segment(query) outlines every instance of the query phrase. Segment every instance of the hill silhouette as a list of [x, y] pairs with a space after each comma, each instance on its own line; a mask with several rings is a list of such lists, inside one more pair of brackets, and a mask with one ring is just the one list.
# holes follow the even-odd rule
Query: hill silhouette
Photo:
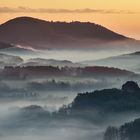
[[119, 128], [115, 127], [108, 127], [104, 135], [104, 140], [127, 140], [125, 139], [132, 140], [139, 140], [140, 138], [140, 132], [139, 134], [140, 126], [140, 118], [136, 119], [135, 120], [128, 123], [124, 123], [126, 124], [120, 126]]
[[115, 89], [117, 88], [110, 89], [98, 90], [93, 92], [79, 93], [72, 103], [67, 107], [66, 106], [61, 108], [59, 111], [60, 115], [64, 116], [68, 116], [70, 117], [87, 119], [89, 120], [98, 122], [99, 120], [99, 123], [106, 121], [107, 123], [108, 119], [113, 118], [113, 116], [120, 115], [131, 112], [140, 112], [140, 89], [136, 83], [132, 81], [127, 81], [122, 87], [122, 89]]
[[39, 47], [42, 48], [46, 48], [51, 45], [58, 45], [56, 46], [66, 45], [66, 43], [68, 47], [69, 43], [70, 43], [74, 45], [78, 44], [85, 45], [82, 43], [88, 44], [92, 43], [90, 44], [96, 43], [102, 41], [115, 41], [129, 39], [129, 38], [114, 32], [100, 25], [94, 24], [95, 23], [83, 22], [72, 22], [68, 23], [64, 22], [51, 22], [29, 17], [20, 17], [8, 21], [0, 26], [0, 41], [16, 44], [29, 45], [33, 46], [37, 48]]
[[0, 73], [0, 75], [1, 77], [11, 79], [11, 77], [18, 79], [22, 78], [41, 77], [43, 78], [49, 76], [49, 77], [53, 76], [60, 77], [82, 77], [80, 78], [88, 77], [86, 78], [93, 77], [98, 79], [103, 78], [122, 78], [131, 77], [131, 78], [135, 77], [139, 77], [140, 76], [130, 71], [122, 70], [113, 68], [103, 67], [72, 67], [74, 68], [68, 67], [61, 67], [45, 66], [27, 66], [23, 67], [17, 66], [18, 67], [6, 66]]

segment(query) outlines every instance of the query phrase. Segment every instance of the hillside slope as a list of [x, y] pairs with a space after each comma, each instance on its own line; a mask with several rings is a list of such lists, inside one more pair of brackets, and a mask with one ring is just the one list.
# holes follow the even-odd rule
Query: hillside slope
[[101, 41], [121, 41], [129, 38], [114, 32], [102, 26], [93, 23], [85, 22], [84, 23], [80, 22], [73, 22], [69, 23], [63, 22], [51, 22], [37, 19], [28, 17], [20, 17], [11, 20], [5, 23], [0, 26], [0, 41], [3, 41], [9, 43], [20, 44], [25, 45], [29, 45], [33, 46], [37, 48], [46, 48], [50, 46], [56, 46], [67, 45], [68, 48], [72, 45], [76, 46], [77, 44], [82, 46], [83, 45], [98, 43]]

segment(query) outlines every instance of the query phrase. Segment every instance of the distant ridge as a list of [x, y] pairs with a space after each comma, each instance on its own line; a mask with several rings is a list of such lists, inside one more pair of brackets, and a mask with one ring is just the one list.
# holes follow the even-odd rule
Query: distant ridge
[[69, 43], [74, 44], [79, 44], [83, 45], [92, 43], [91, 44], [103, 41], [108, 41], [106, 42], [113, 41], [119, 41], [131, 39], [124, 36], [114, 32], [100, 25], [88, 22], [79, 22], [77, 21], [68, 23], [66, 22], [51, 22], [38, 19], [29, 17], [20, 17], [11, 20], [1, 25], [0, 26], [0, 41], [10, 43], [16, 44], [31, 45], [38, 49], [38, 47], [42, 48], [46, 47], [50, 45], [55, 46], [55, 45], [59, 46], [63, 45], [63, 44], [68, 46]]
[[137, 72], [135, 73], [140, 73], [140, 60], [139, 62], [140, 56], [140, 51], [136, 51], [136, 52], [126, 54], [115, 56], [102, 59], [96, 60], [92, 60], [81, 62], [79, 63], [91, 66], [95, 65], [98, 66], [102, 66], [115, 67], [121, 69], [126, 69], [130, 71]]

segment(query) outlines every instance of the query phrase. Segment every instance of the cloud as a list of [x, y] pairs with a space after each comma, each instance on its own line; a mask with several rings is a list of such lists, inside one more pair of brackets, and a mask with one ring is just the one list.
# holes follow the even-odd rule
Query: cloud
[[127, 10], [116, 10], [112, 9], [108, 10], [102, 9], [92, 9], [88, 8], [82, 9], [73, 9], [75, 10], [67, 9], [52, 9], [40, 8], [36, 9], [25, 7], [19, 7], [15, 8], [7, 7], [0, 7], [0, 13], [47, 13], [52, 14], [61, 13], [65, 14], [64, 13], [89, 13], [106, 14], [134, 14], [135, 12]]

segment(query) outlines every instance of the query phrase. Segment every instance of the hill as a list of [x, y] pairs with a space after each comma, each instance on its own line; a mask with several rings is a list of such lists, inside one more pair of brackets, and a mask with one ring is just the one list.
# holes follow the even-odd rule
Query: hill
[[79, 63], [74, 63], [70, 61], [66, 60], [62, 60], [48, 59], [36, 58], [32, 58], [34, 59], [30, 59], [26, 61], [26, 62], [21, 65], [24, 66], [51, 66], [58, 67], [56, 66], [63, 67], [67, 67], [65, 66], [70, 67], [83, 67], [85, 66]]
[[74, 46], [79, 45], [84, 46], [88, 44], [89, 46], [102, 41], [103, 42], [118, 41], [128, 40], [129, 38], [114, 32], [100, 25], [94, 24], [95, 23], [83, 22], [72, 22], [68, 23], [64, 22], [51, 22], [29, 17], [20, 17], [11, 20], [5, 23], [0, 26], [0, 41], [6, 42], [9, 43], [18, 44], [28, 46], [32, 46], [35, 48], [43, 48], [56, 47], [63, 47], [62, 45], [68, 45], [64, 47], [66, 47]]
[[58, 77], [77, 78], [94, 78], [101, 79], [105, 78], [112, 79], [116, 79], [135, 78], [140, 76], [134, 73], [129, 71], [112, 68], [104, 67], [63, 67], [59, 68], [57, 65], [57, 67], [49, 66], [29, 66], [21, 67], [23, 66], [19, 66], [17, 67], [5, 67], [0, 73], [0, 77], [11, 79], [11, 77], [18, 79], [23, 78], [23, 77], [28, 79], [29, 78], [40, 78], [38, 77], [45, 79], [43, 78], [52, 77]]
[[103, 59], [96, 60], [92, 60], [81, 62], [82, 64], [86, 64], [90, 66], [90, 65], [103, 66], [114, 67], [122, 69], [126, 69], [131, 71], [138, 72], [139, 74], [140, 70], [140, 63], [139, 61], [140, 57], [140, 53], [138, 50], [137, 52], [126, 54], [113, 57], [111, 57]]
[[[119, 122], [120, 121], [119, 119], [123, 114], [124, 116], [126, 115], [125, 119], [128, 119], [127, 113], [130, 114], [129, 117], [132, 116], [137, 113], [140, 113], [140, 89], [136, 83], [132, 81], [129, 81], [123, 85], [121, 89], [115, 89], [117, 88], [110, 89], [98, 90], [93, 92], [79, 93], [72, 103], [67, 107], [61, 108], [59, 111], [60, 115], [64, 116], [68, 116], [70, 117], [87, 119], [94, 122], [99, 123], [103, 122], [106, 123], [111, 122], [112, 118], [113, 119]], [[118, 119], [116, 118], [117, 116], [118, 118]]]
[[140, 126], [140, 118], [136, 119], [135, 120], [128, 123], [124, 123], [126, 124], [120, 126], [119, 128], [115, 127], [108, 127], [106, 131], [104, 136], [104, 140], [127, 140], [125, 139], [130, 140], [139, 140], [140, 138], [140, 132], [139, 134]]

